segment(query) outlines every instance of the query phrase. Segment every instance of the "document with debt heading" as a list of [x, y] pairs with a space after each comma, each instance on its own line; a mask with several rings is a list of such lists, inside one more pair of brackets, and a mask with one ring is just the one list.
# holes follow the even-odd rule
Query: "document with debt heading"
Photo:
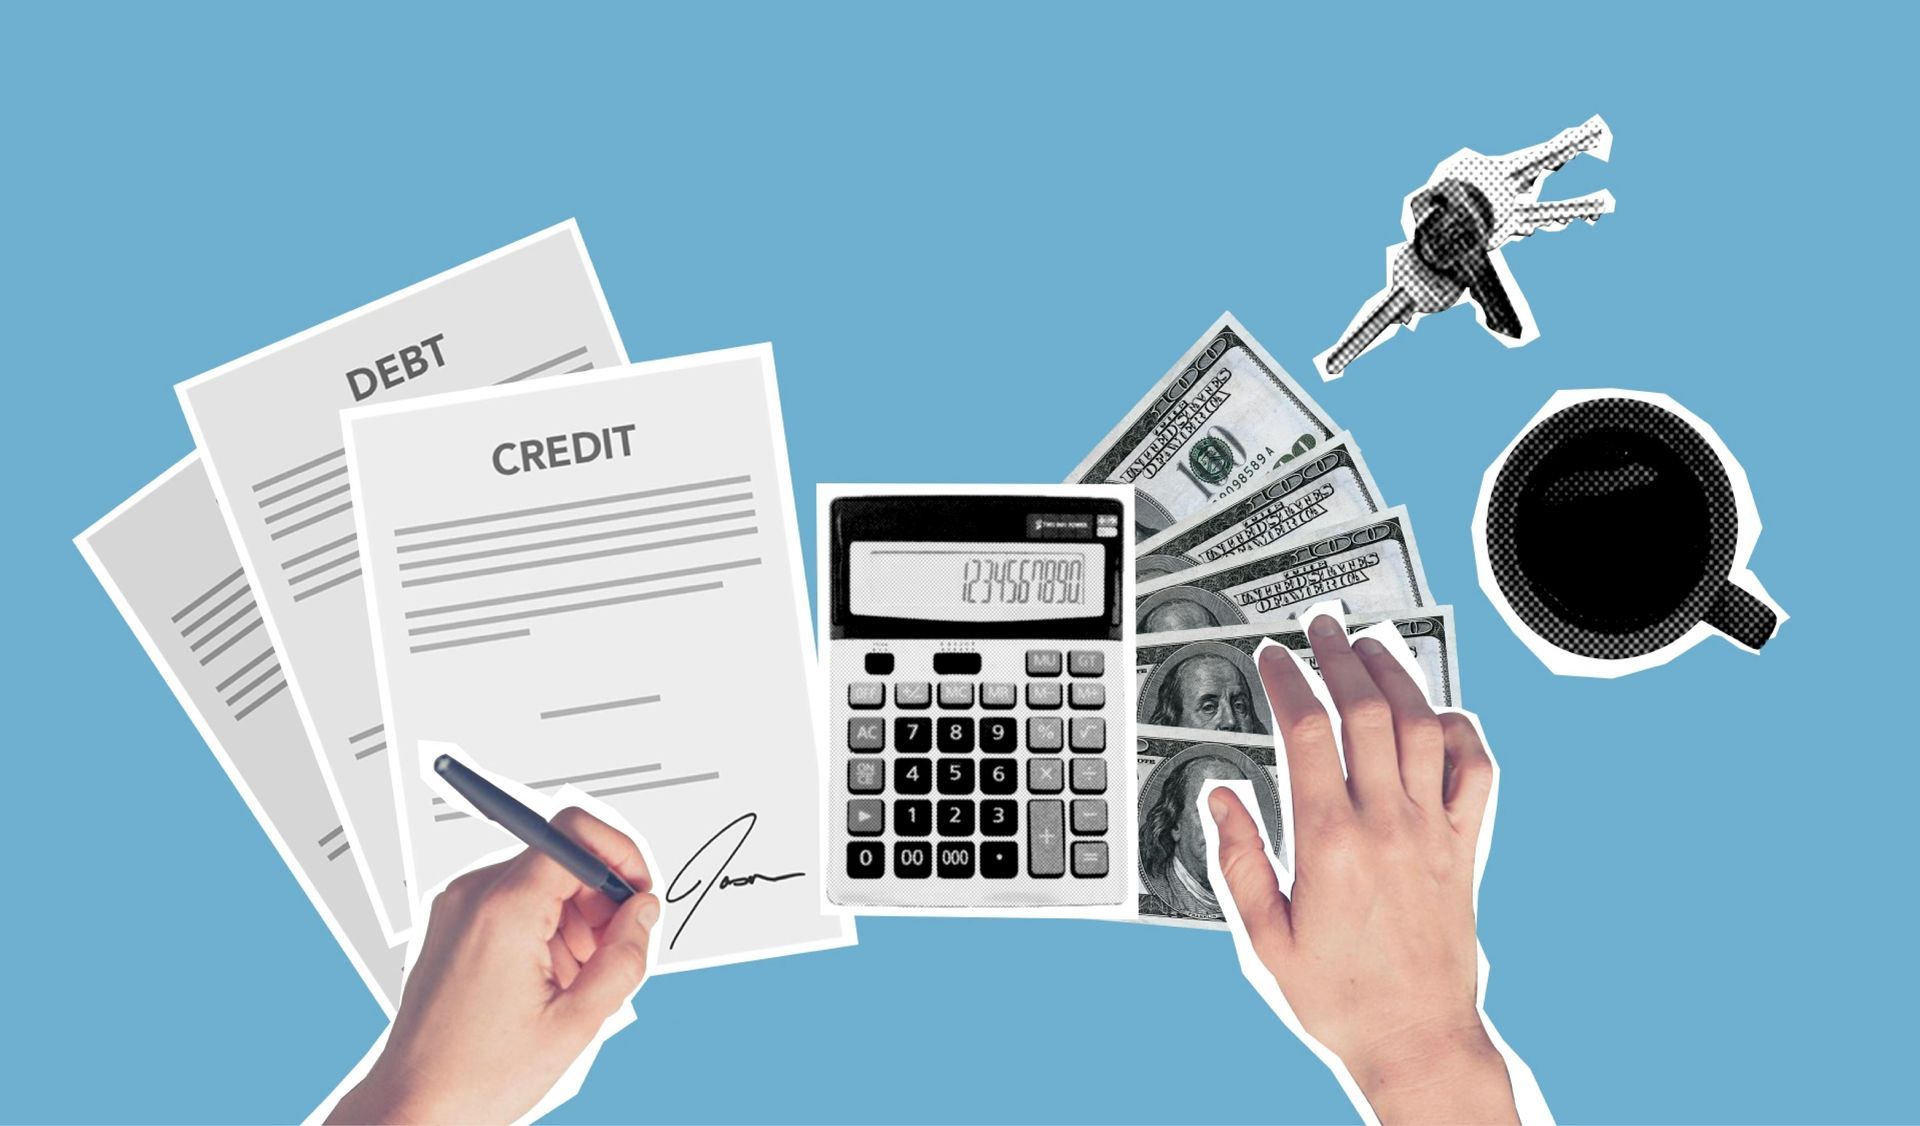
[[569, 221], [182, 384], [177, 389], [273, 647], [331, 795], [355, 844], [352, 852], [390, 939], [411, 929], [410, 893], [403, 881], [394, 776], [382, 723], [339, 417], [342, 410], [625, 363], [625, 353], [575, 225]]
[[820, 779], [813, 721], [815, 668], [771, 347], [763, 345], [642, 364], [613, 372], [348, 412], [343, 423], [385, 703], [388, 746], [399, 767], [409, 886], [428, 890], [507, 840], [503, 830], [437, 798], [421, 743], [457, 744], [473, 765], [547, 793], [569, 785], [607, 802], [650, 842], [665, 913], [655, 932], [662, 972], [849, 944], [851, 922], [822, 910], [819, 864]]
[[399, 1000], [404, 947], [387, 941], [369, 893], [351, 859], [353, 837], [337, 816], [286, 687], [283, 664], [261, 629], [258, 604], [232, 543], [198, 453], [180, 462], [75, 539], [76, 544], [249, 808], [383, 1009], [391, 1016]]

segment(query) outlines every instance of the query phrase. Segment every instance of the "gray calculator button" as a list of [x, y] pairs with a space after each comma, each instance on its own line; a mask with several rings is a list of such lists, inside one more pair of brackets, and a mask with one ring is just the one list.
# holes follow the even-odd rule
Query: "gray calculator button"
[[847, 804], [847, 824], [849, 834], [853, 836], [877, 836], [884, 832], [885, 824], [885, 803], [880, 798], [850, 799]]
[[942, 708], [970, 708], [974, 701], [974, 685], [970, 682], [947, 681], [939, 684], [939, 703]]
[[1108, 874], [1109, 868], [1108, 846], [1105, 842], [1093, 841], [1075, 841], [1072, 846], [1072, 863], [1074, 876], [1087, 878], [1102, 877]]
[[884, 790], [885, 778], [882, 761], [875, 759], [859, 759], [848, 762], [848, 790], [854, 793], [879, 793]]
[[1063, 745], [1063, 719], [1056, 717], [1029, 717], [1027, 747], [1032, 751], [1059, 751]]
[[1097, 676], [1104, 674], [1104, 654], [1099, 651], [1090, 651], [1074, 650], [1069, 653], [1069, 671], [1074, 677]]
[[1105, 760], [1096, 758], [1085, 758], [1071, 760], [1071, 788], [1076, 793], [1096, 794], [1105, 792], [1107, 785], [1107, 774]]
[[1026, 655], [1026, 673], [1031, 676], [1058, 676], [1062, 670], [1062, 655], [1059, 651], [1045, 650], [1029, 650]]
[[926, 682], [901, 682], [894, 685], [894, 696], [896, 707], [918, 709], [929, 707], [931, 700], [931, 686]]
[[1028, 759], [1028, 789], [1035, 794], [1050, 794], [1062, 792], [1064, 786], [1065, 764], [1060, 758]]
[[1071, 804], [1071, 819], [1074, 833], [1096, 835], [1104, 834], [1108, 827], [1108, 817], [1107, 802], [1103, 799], [1076, 799]]
[[848, 720], [848, 745], [850, 750], [871, 752], [883, 750], [885, 746], [885, 721], [878, 717], [861, 717]]
[[1077, 709], [1095, 709], [1104, 707], [1106, 700], [1105, 686], [1101, 683], [1089, 682], [1076, 682], [1071, 685], [1071, 706]]
[[1062, 876], [1065, 870], [1066, 836], [1064, 822], [1064, 802], [1055, 798], [1028, 801], [1027, 844], [1029, 876], [1042, 878]]
[[1062, 685], [1058, 682], [1036, 682], [1027, 683], [1027, 702], [1029, 707], [1040, 709], [1056, 709], [1062, 705]]
[[1070, 737], [1071, 748], [1076, 751], [1100, 751], [1106, 748], [1106, 732], [1104, 718], [1083, 718], [1077, 717], [1071, 720]]
[[1003, 683], [983, 683], [980, 687], [980, 701], [982, 707], [992, 709], [1003, 709], [1015, 707], [1018, 699], [1015, 685]]
[[851, 708], [878, 708], [885, 704], [885, 684], [877, 682], [856, 682], [848, 685], [848, 702]]

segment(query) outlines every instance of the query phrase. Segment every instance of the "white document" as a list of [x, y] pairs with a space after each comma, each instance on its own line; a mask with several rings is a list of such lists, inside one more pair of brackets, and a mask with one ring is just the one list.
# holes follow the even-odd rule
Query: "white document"
[[409, 887], [430, 888], [501, 843], [502, 830], [436, 799], [419, 743], [458, 743], [482, 767], [545, 793], [570, 785], [607, 802], [651, 841], [665, 913], [658, 934], [662, 972], [848, 944], [851, 923], [822, 909], [818, 863], [820, 780], [814, 740], [815, 669], [771, 347], [764, 345], [642, 364], [614, 372], [348, 412], [343, 418], [391, 748], [400, 771]]
[[394, 774], [380, 714], [339, 417], [341, 410], [625, 363], [626, 356], [575, 225], [567, 222], [182, 384], [177, 390], [244, 566], [330, 793], [355, 843], [354, 856], [390, 939], [411, 929], [410, 894], [403, 882]]
[[78, 537], [75, 542], [244, 800], [384, 1011], [392, 1015], [399, 999], [404, 947], [387, 942], [368, 892], [351, 860], [350, 832], [340, 824], [286, 687], [282, 664], [261, 628], [258, 605], [230, 539], [198, 454], [184, 459]]

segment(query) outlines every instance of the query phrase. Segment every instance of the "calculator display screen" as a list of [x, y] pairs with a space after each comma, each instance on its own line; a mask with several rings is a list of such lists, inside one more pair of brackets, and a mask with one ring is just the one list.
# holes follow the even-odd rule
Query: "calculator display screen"
[[855, 542], [849, 545], [849, 594], [851, 611], [856, 615], [958, 622], [1019, 621], [1084, 618], [1104, 613], [1104, 546], [1092, 543]]

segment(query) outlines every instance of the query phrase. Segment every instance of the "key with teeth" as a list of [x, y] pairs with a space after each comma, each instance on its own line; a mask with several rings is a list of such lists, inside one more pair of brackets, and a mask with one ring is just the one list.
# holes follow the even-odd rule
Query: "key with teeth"
[[1537, 196], [1546, 177], [1585, 152], [1605, 161], [1610, 154], [1612, 135], [1602, 119], [1596, 116], [1540, 145], [1493, 158], [1467, 149], [1440, 163], [1424, 188], [1407, 197], [1403, 225], [1409, 240], [1390, 250], [1388, 285], [1355, 320], [1337, 344], [1314, 360], [1324, 379], [1332, 379], [1401, 324], [1412, 327], [1418, 316], [1445, 310], [1470, 293], [1488, 331], [1522, 344], [1538, 335], [1497, 251], [1506, 242], [1542, 231], [1561, 230], [1577, 219], [1592, 223], [1615, 208], [1612, 195], [1604, 191], [1576, 199], [1542, 202]]

